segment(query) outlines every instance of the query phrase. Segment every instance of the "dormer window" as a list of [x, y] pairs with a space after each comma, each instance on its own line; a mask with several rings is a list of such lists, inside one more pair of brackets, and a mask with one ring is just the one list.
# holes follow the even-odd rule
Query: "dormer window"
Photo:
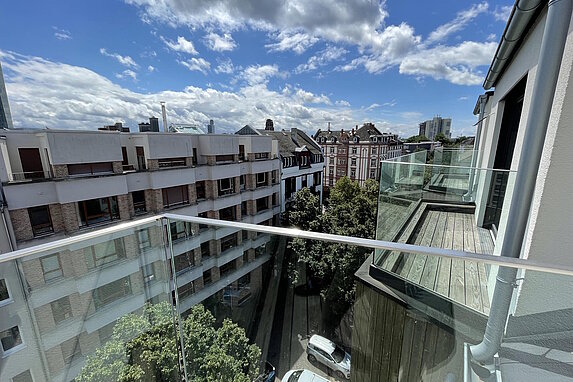
[[359, 138], [355, 136], [353, 139], [354, 143], [358, 143], [359, 142]]

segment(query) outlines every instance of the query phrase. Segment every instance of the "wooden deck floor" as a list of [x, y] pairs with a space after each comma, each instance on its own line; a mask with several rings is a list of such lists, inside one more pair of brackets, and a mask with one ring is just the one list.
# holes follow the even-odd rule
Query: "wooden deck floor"
[[[483, 263], [453, 259], [438, 258], [430, 256], [400, 253], [395, 251], [385, 254], [382, 263], [382, 268], [395, 273], [408, 280], [432, 291], [487, 315], [490, 309], [487, 288], [487, 278], [486, 269]], [[452, 212], [429, 208], [426, 203], [422, 203], [399, 238], [398, 242], [478, 253], [491, 253], [494, 244], [489, 236], [475, 225], [472, 213]]]

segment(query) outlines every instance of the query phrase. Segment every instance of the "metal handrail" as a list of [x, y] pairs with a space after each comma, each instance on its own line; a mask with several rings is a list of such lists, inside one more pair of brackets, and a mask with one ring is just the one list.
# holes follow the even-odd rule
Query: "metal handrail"
[[218, 227], [225, 227], [302, 239], [319, 240], [335, 243], [365, 247], [372, 249], [387, 250], [446, 258], [481, 262], [499, 266], [573, 276], [573, 267], [554, 264], [528, 259], [502, 257], [493, 255], [467, 252], [449, 249], [430, 247], [386, 241], [306, 231], [298, 229], [268, 226], [246, 223], [188, 216], [169, 213], [162, 214], [119, 224], [113, 226], [35, 246], [18, 250], [0, 255], [0, 263], [54, 250], [69, 245], [113, 233], [118, 232], [165, 219], [182, 221]]
[[451, 165], [433, 164], [414, 162], [401, 162], [394, 160], [381, 160], [380, 163], [398, 164], [409, 165], [413, 165], [429, 167], [455, 168], [456, 169], [480, 170], [500, 172], [500, 173], [504, 172], [511, 173], [517, 173], [517, 170], [505, 169], [485, 168], [481, 167], [459, 166]]

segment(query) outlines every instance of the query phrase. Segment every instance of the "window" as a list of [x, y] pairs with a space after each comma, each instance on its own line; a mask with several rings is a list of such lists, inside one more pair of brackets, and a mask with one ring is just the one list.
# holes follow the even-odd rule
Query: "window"
[[339, 162], [340, 165], [345, 165], [346, 164], [346, 160], [344, 159], [340, 159]]
[[119, 210], [117, 201], [117, 197], [113, 196], [114, 197], [109, 197], [89, 200], [78, 202], [81, 225], [84, 226], [88, 226], [119, 219]]
[[44, 277], [44, 280], [47, 282], [51, 280], [56, 279], [63, 276], [63, 273], [58, 253], [53, 255], [47, 256], [40, 259]]
[[141, 191], [136, 191], [132, 192], [133, 203], [135, 212], [137, 214], [145, 213], [146, 211], [145, 193], [142, 189]]
[[107, 342], [111, 337], [112, 336], [114, 327], [116, 322], [114, 321], [102, 327], [98, 330], [98, 334], [100, 341], [101, 345]]
[[376, 158], [372, 158], [370, 162], [370, 166], [372, 167], [376, 167], [377, 165], [377, 160]]
[[153, 264], [147, 264], [142, 267], [143, 276], [145, 284], [146, 283], [150, 282], [155, 279], [155, 270]]
[[43, 206], [28, 208], [28, 212], [34, 236], [39, 236], [54, 232], [53, 229], [50, 213], [49, 206], [45, 205], [47, 206]]
[[68, 164], [68, 175], [73, 176], [94, 175], [109, 174], [113, 173], [113, 167], [112, 162], [102, 162], [98, 163], [78, 164]]
[[232, 234], [227, 236], [226, 236], [221, 239], [221, 252], [223, 252], [237, 246], [237, 234]]
[[215, 158], [217, 163], [224, 162], [232, 162], [234, 161], [234, 157], [231, 153], [230, 155], [216, 155], [216, 157]]
[[262, 186], [266, 185], [266, 173], [264, 172], [260, 173], [257, 173], [256, 176], [256, 185], [258, 186]]
[[317, 186], [321, 185], [321, 172], [317, 172], [313, 174], [313, 183], [316, 187]]
[[178, 273], [184, 270], [189, 269], [195, 266], [194, 255], [194, 251], [189, 251], [182, 254], [175, 256], [174, 260], [175, 270]]
[[182, 299], [194, 294], [194, 285], [192, 281], [188, 283], [181, 286], [178, 286], [177, 291], [178, 289], [179, 298]]
[[334, 153], [335, 152], [335, 148], [334, 147], [330, 147], [330, 153]]
[[374, 169], [370, 170], [370, 177], [371, 179], [375, 179], [376, 175], [376, 171], [377, 170]]
[[0, 344], [1, 342], [3, 352], [6, 353], [11, 350], [16, 351], [17, 347], [23, 344], [23, 342], [19, 330], [18, 326], [15, 326], [7, 330], [0, 331]]
[[268, 159], [269, 157], [269, 153], [265, 152], [266, 153], [255, 153], [255, 159], [257, 160], [264, 159]]
[[126, 257], [122, 239], [117, 239], [97, 244], [84, 249], [84, 254], [86, 262], [87, 268], [91, 269], [105, 265]]
[[263, 197], [256, 200], [256, 207], [257, 213], [267, 209], [269, 208], [268, 203], [268, 199], [267, 197]]
[[76, 356], [81, 356], [81, 349], [79, 345], [78, 337], [74, 337], [61, 343], [60, 346], [65, 365], [72, 362]]
[[335, 167], [331, 166], [329, 168], [329, 175], [334, 175], [334, 168]]
[[186, 185], [181, 185], [183, 186], [178, 186], [166, 188], [162, 189], [163, 195], [163, 202], [164, 208], [167, 208], [180, 205], [189, 204], [188, 189]]
[[238, 279], [238, 285], [240, 288], [245, 287], [246, 287], [250, 284], [251, 280], [251, 276], [250, 273], [247, 273], [247, 274]]
[[357, 149], [358, 148], [354, 147], [350, 150], [352, 150], [351, 153], [353, 154], [357, 154]]
[[234, 179], [232, 178], [226, 178], [224, 179], [219, 179], [218, 182], [219, 192], [217, 193], [221, 196], [222, 195], [228, 195], [234, 193]]
[[179, 158], [170, 158], [158, 159], [158, 164], [159, 168], [180, 167], [185, 166], [185, 158], [181, 157]]
[[192, 235], [191, 223], [187, 222], [179, 221], [170, 223], [170, 228], [171, 238], [174, 242], [181, 239], [184, 239]]
[[329, 160], [329, 164], [334, 164], [335, 157], [334, 159], [334, 157], [330, 157]]
[[243, 145], [239, 145], [239, 161], [244, 161], [245, 159], [245, 146]]
[[274, 170], [274, 172], [273, 170], [271, 174], [272, 176], [272, 184], [276, 184], [277, 182], [278, 175], [278, 171]]
[[241, 215], [243, 216], [247, 215], [247, 201], [243, 201], [241, 204]]
[[201, 243], [201, 253], [202, 257], [207, 257], [211, 256], [210, 247], [210, 243], [208, 240], [207, 242]]
[[210, 284], [212, 283], [211, 272], [211, 268], [203, 273], [203, 282], [205, 286]]
[[129, 276], [123, 278], [110, 283], [100, 287], [91, 292], [92, 294], [95, 307], [98, 309], [108, 304], [118, 300], [123, 297], [131, 294], [131, 284]]
[[377, 149], [378, 148], [374, 147], [372, 149], [372, 154], [375, 154], [373, 155], [377, 154]]
[[232, 221], [236, 221], [236, 206], [231, 206], [226, 208], [219, 210], [219, 219], [221, 220]]
[[12, 301], [8, 288], [7, 283], [5, 279], [0, 279], [0, 306], [4, 305]]
[[205, 199], [206, 197], [205, 185], [205, 181], [199, 181], [195, 183], [196, 191], [196, 196], [198, 200], [201, 199]]
[[356, 166], [357, 161], [356, 158], [352, 158], [351, 161], [351, 166]]
[[12, 382], [33, 382], [33, 379], [30, 370], [27, 370], [17, 375], [12, 378]]
[[240, 175], [240, 189], [241, 191], [245, 190], [245, 175]]
[[66, 296], [50, 303], [53, 317], [56, 324], [73, 317], [72, 312], [70, 300], [68, 296]]
[[356, 171], [355, 169], [351, 169], [351, 179], [354, 179], [356, 176]]
[[227, 276], [230, 273], [236, 269], [235, 265], [235, 261], [231, 261], [225, 264], [220, 267], [220, 273], [221, 277]]

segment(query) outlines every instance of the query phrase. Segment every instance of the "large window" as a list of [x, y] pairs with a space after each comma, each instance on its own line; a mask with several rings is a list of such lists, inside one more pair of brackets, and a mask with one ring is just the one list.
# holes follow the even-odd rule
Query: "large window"
[[217, 163], [226, 162], [233, 162], [234, 160], [234, 155], [216, 155], [216, 159], [215, 157]]
[[149, 229], [143, 229], [138, 231], [137, 232], [137, 236], [140, 250], [144, 251], [150, 248], [151, 248], [150, 234]]
[[188, 190], [187, 185], [182, 185], [184, 186], [179, 186], [167, 188], [163, 188], [163, 202], [164, 208], [167, 208], [175, 206], [187, 204], [189, 203]]
[[218, 195], [228, 195], [234, 193], [234, 179], [232, 178], [227, 178], [223, 179], [219, 179], [218, 182]]
[[212, 275], [211, 269], [207, 270], [208, 271], [203, 272], [203, 282], [205, 286], [210, 284], [214, 281], [212, 281], [211, 273]]
[[194, 285], [192, 281], [188, 283], [181, 286], [178, 286], [177, 291], [178, 289], [179, 298], [182, 299], [194, 294]]
[[44, 278], [46, 282], [63, 276], [62, 266], [58, 254], [52, 254], [54, 255], [47, 256], [40, 259], [42, 269]]
[[187, 222], [179, 221], [170, 223], [170, 229], [171, 237], [172, 241], [175, 241], [189, 237], [192, 235], [191, 223]]
[[71, 176], [94, 175], [98, 175], [107, 174], [113, 173], [113, 167], [112, 162], [102, 162], [98, 163], [78, 164], [68, 164], [68, 174]]
[[64, 363], [69, 364], [73, 361], [76, 356], [81, 356], [81, 349], [79, 345], [78, 336], [72, 338], [61, 343], [60, 346], [62, 354], [64, 361]]
[[37, 207], [28, 208], [28, 212], [34, 236], [39, 236], [54, 232], [53, 229], [50, 213], [49, 206], [39, 206]]
[[132, 192], [133, 203], [134, 207], [135, 214], [141, 214], [146, 212], [146, 209], [145, 192], [142, 190], [138, 191], [136, 191]]
[[31, 374], [30, 370], [27, 370], [17, 375], [12, 378], [12, 382], [34, 382]]
[[256, 173], [256, 185], [259, 186], [265, 186], [266, 184], [266, 172]]
[[256, 200], [256, 205], [257, 213], [261, 211], [265, 210], [269, 208], [268, 203], [268, 199], [267, 197], [263, 197]]
[[78, 205], [80, 217], [81, 226], [88, 226], [119, 219], [119, 210], [117, 201], [117, 197], [113, 196], [114, 197], [109, 197], [89, 200], [78, 202]]
[[129, 276], [123, 278], [110, 283], [105, 285], [98, 288], [92, 292], [94, 304], [97, 310], [98, 309], [108, 304], [118, 300], [123, 297], [131, 294], [131, 284]]
[[84, 255], [88, 269], [93, 269], [126, 257], [122, 239], [117, 239], [97, 244], [84, 249]]
[[221, 277], [225, 277], [226, 276], [230, 273], [236, 269], [235, 262], [236, 261], [231, 261], [225, 264], [220, 267], [220, 273]]
[[196, 196], [197, 200], [204, 199], [206, 198], [205, 181], [199, 181], [195, 183], [196, 191]]
[[229, 221], [236, 221], [236, 206], [229, 206], [231, 207], [224, 208], [220, 210], [219, 211], [219, 219]]
[[158, 159], [158, 162], [159, 168], [178, 167], [186, 166], [185, 165], [185, 158], [166, 158], [162, 159]]
[[210, 242], [208, 241], [201, 243], [201, 254], [202, 258], [205, 258], [211, 256], [210, 247]]
[[0, 331], [0, 344], [1, 342], [3, 352], [5, 353], [23, 344], [18, 325], [7, 330]]
[[255, 153], [255, 159], [257, 160], [264, 159], [268, 159], [269, 157], [269, 153], [265, 152], [266, 153]]
[[9, 302], [13, 300], [11, 299], [7, 284], [5, 279], [0, 279], [0, 306], [4, 305]]
[[51, 308], [53, 317], [56, 324], [57, 324], [72, 317], [72, 312], [70, 300], [68, 296], [66, 296], [50, 303]]
[[237, 246], [237, 234], [232, 234], [227, 236], [226, 236], [221, 239], [221, 252], [223, 252]]
[[189, 251], [182, 254], [175, 256], [174, 259], [175, 268], [176, 272], [180, 272], [187, 269], [191, 268], [195, 266], [194, 255], [194, 251]]

